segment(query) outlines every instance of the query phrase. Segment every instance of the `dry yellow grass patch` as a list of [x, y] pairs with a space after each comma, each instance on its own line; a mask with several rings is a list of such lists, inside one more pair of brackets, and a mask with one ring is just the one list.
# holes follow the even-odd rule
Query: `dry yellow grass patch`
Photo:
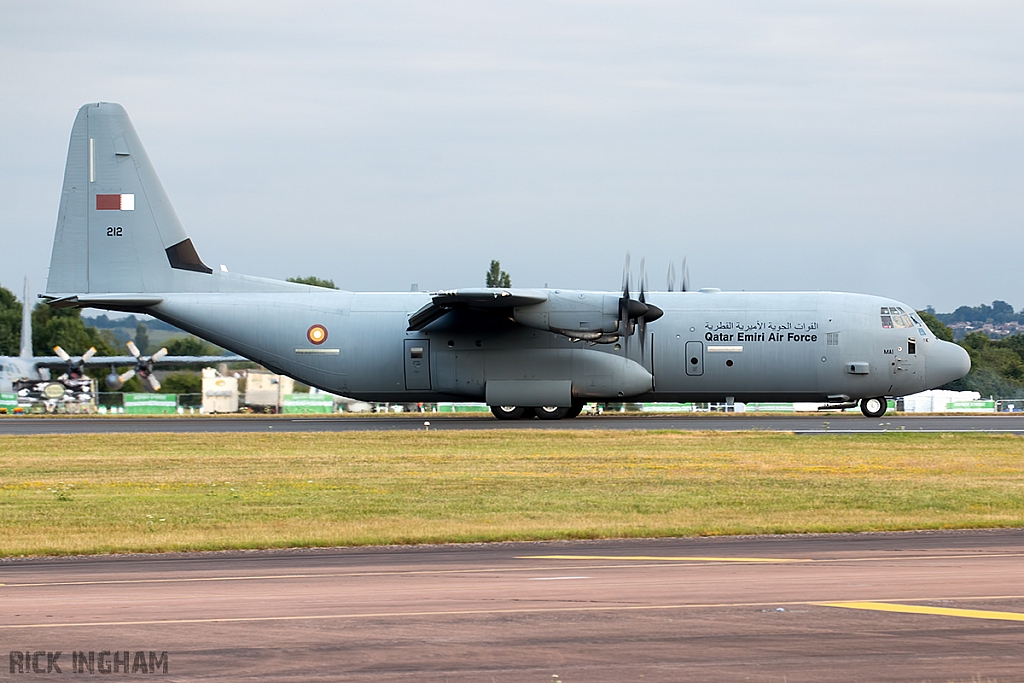
[[755, 433], [488, 430], [468, 432], [382, 432], [303, 434], [167, 434], [0, 437], [0, 555], [532, 539], [1024, 526], [1024, 439], [1011, 436], [961, 434], [799, 435]]

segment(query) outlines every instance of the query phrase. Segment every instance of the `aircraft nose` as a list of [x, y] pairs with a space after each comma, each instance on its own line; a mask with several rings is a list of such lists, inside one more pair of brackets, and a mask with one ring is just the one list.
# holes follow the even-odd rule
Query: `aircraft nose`
[[963, 377], [971, 370], [970, 358], [966, 350], [956, 344], [935, 339], [935, 344], [930, 350], [927, 361], [927, 382], [929, 387], [938, 387]]

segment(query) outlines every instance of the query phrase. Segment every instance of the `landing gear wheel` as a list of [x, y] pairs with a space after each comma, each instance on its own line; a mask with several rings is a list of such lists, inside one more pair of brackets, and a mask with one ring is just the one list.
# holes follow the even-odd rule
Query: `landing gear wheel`
[[860, 405], [863, 414], [869, 418], [878, 418], [883, 416], [887, 410], [887, 400], [883, 397], [877, 397], [875, 398], [866, 398], [861, 400]]
[[574, 403], [572, 407], [568, 411], [565, 417], [569, 419], [579, 416], [585, 406], [585, 403]]
[[517, 406], [491, 406], [490, 408], [493, 415], [500, 420], [517, 420], [523, 418], [526, 412], [525, 408]]
[[571, 408], [567, 407], [546, 406], [544, 407], [537, 407], [533, 409], [538, 418], [544, 420], [559, 420], [567, 417]]

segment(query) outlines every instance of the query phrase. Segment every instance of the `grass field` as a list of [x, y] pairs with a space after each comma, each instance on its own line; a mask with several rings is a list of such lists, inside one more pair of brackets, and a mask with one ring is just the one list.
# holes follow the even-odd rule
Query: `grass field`
[[969, 434], [906, 434], [801, 436], [759, 433], [486, 430], [482, 432], [387, 432], [304, 434], [162, 434], [0, 437], [0, 555], [89, 553], [401, 543], [1024, 526], [1024, 439], [1012, 436]]

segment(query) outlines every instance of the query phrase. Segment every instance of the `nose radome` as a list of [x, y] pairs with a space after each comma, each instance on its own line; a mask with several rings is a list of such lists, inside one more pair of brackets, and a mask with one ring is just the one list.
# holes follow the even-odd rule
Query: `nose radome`
[[927, 360], [926, 374], [928, 386], [934, 388], [961, 378], [968, 374], [971, 368], [970, 358], [966, 350], [956, 344], [935, 339], [935, 344], [930, 350]]

